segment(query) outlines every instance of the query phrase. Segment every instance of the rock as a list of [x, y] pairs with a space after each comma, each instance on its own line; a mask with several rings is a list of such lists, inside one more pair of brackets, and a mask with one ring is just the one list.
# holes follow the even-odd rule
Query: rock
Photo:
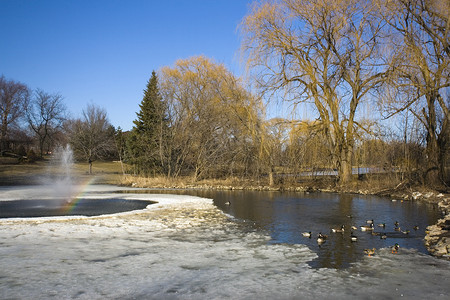
[[434, 193], [432, 192], [427, 192], [429, 193], [425, 193], [423, 196], [426, 198], [430, 198], [434, 196]]
[[439, 245], [441, 246], [436, 246], [434, 247], [435, 251], [432, 253], [437, 256], [442, 256], [448, 254], [447, 247], [447, 245]]
[[412, 194], [412, 198], [415, 200], [419, 199], [422, 195], [422, 193], [418, 192], [413, 192]]
[[444, 214], [443, 218], [439, 219], [435, 225], [428, 226], [427, 229], [425, 239], [425, 244], [429, 252], [434, 256], [443, 258], [450, 259], [449, 251], [450, 249], [450, 213], [449, 215], [450, 207], [449, 198], [444, 198], [438, 195], [437, 197], [441, 199], [438, 203], [438, 207]]

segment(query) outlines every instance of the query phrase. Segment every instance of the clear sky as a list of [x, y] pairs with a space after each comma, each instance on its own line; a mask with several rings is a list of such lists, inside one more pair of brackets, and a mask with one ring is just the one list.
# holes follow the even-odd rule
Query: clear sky
[[148, 80], [153, 70], [157, 70], [164, 66], [172, 66], [177, 59], [184, 59], [198, 55], [204, 55], [226, 65], [229, 70], [238, 76], [240, 73], [238, 49], [240, 45], [239, 34], [237, 28], [242, 19], [249, 12], [251, 0], [50, 0], [0, 0], [0, 76], [27, 84], [32, 89], [40, 88], [48, 93], [58, 93], [63, 96], [72, 117], [78, 117], [89, 102], [106, 109], [112, 125], [127, 130], [131, 129]]

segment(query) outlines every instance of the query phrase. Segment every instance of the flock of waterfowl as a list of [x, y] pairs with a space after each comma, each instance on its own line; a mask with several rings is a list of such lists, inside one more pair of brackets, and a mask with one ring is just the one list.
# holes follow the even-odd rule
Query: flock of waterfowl
[[[375, 236], [380, 236], [380, 239], [385, 239], [388, 237], [388, 233], [384, 232], [375, 232], [374, 219], [371, 220], [367, 220], [365, 225], [360, 226], [360, 230], [363, 232], [369, 232]], [[408, 230], [402, 230], [398, 221], [394, 221], [394, 231], [403, 234], [408, 234], [411, 232]], [[322, 234], [320, 231], [317, 236], [317, 243], [320, 245], [324, 243], [329, 236]], [[353, 232], [359, 229], [352, 224], [350, 238], [351, 242], [357, 242], [358, 238]], [[332, 233], [344, 233], [346, 229], [344, 224], [339, 227], [330, 229]], [[391, 254], [397, 254], [400, 247], [398, 243], [395, 243], [395, 245], [391, 247]], [[364, 249], [364, 253], [370, 256], [375, 255], [376, 248], [369, 249]], [[302, 232], [303, 237], [310, 238], [313, 236], [311, 231], [307, 232]], [[386, 223], [381, 223], [376, 226], [385, 229], [386, 227]], [[414, 226], [413, 229], [418, 231], [419, 227], [418, 226]]]

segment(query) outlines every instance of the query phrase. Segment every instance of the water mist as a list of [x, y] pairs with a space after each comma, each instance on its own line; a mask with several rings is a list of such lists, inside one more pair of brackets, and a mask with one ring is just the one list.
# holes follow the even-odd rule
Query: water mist
[[69, 144], [65, 146], [59, 146], [55, 151], [52, 157], [50, 165], [49, 173], [50, 177], [45, 182], [49, 187], [50, 192], [52, 197], [59, 200], [63, 200], [69, 203], [77, 193], [78, 188], [77, 187], [72, 171], [74, 164], [73, 152]]

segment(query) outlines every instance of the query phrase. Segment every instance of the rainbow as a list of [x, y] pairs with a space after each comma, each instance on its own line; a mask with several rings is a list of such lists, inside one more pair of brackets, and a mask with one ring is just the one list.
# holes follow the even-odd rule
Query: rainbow
[[87, 189], [95, 180], [94, 176], [82, 182], [81, 184], [76, 186], [77, 190], [77, 193], [75, 193], [75, 196], [71, 196], [64, 204], [61, 209], [61, 214], [66, 215], [73, 211], [74, 209], [87, 192]]

